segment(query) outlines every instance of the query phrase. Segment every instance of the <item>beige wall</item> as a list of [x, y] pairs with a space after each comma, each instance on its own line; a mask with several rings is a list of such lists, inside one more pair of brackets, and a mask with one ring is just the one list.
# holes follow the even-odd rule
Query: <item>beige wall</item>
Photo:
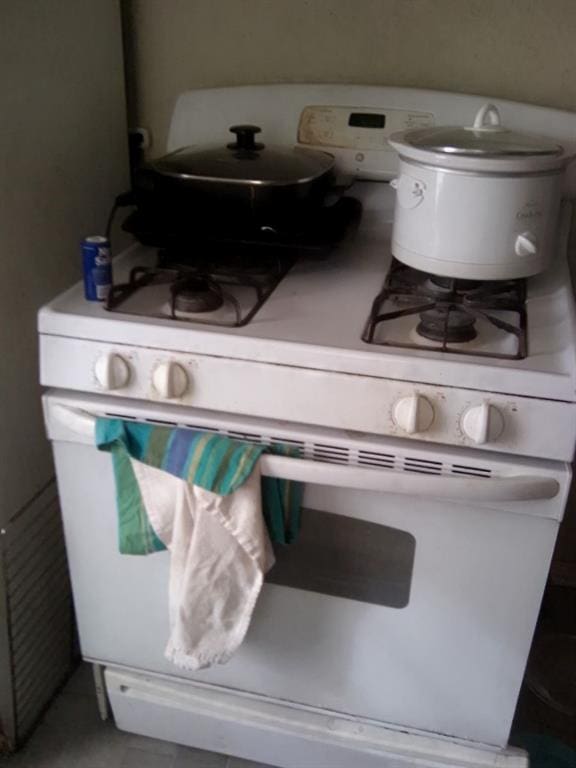
[[49, 446], [44, 434], [38, 378], [36, 312], [39, 306], [81, 276], [79, 242], [84, 235], [102, 231], [113, 199], [127, 185], [124, 88], [121, 38], [117, 0], [60, 0], [51, 4], [43, 0], [0, 0], [0, 297], [0, 527], [20, 510], [51, 478], [53, 471]]
[[576, 110], [576, 0], [125, 0], [132, 123], [149, 127], [154, 137], [153, 154], [163, 153], [169, 118], [177, 93], [193, 87], [272, 82], [350, 82], [415, 86], [483, 94]]

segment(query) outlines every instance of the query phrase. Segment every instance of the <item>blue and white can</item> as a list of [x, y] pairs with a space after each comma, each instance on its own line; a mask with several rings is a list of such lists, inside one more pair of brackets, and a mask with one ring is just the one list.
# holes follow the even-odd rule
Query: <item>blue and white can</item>
[[112, 285], [112, 270], [110, 248], [110, 242], [106, 237], [97, 235], [84, 238], [81, 245], [82, 251], [85, 298], [91, 301], [106, 301]]

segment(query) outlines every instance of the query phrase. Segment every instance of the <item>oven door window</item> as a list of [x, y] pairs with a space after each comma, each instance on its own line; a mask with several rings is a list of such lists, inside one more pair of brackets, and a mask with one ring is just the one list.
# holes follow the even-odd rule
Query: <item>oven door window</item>
[[305, 508], [303, 512], [302, 529], [296, 542], [288, 546], [275, 547], [276, 563], [267, 576], [267, 582], [289, 587], [389, 607], [402, 608], [408, 605], [415, 553], [415, 540], [411, 533], [372, 522], [329, 512]]

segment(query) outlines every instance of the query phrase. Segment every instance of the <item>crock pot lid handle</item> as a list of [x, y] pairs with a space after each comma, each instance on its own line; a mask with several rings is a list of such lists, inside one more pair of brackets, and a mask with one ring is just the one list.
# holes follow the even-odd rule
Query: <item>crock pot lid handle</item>
[[489, 131], [491, 132], [503, 130], [499, 110], [494, 104], [486, 103], [480, 109], [477, 113], [473, 125], [473, 129], [476, 131]]

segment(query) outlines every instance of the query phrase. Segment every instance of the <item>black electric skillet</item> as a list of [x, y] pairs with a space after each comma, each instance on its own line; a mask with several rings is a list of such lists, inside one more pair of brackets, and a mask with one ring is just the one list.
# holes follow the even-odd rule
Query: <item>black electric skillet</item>
[[226, 145], [186, 147], [143, 165], [134, 175], [132, 197], [137, 209], [123, 225], [145, 244], [163, 246], [169, 241], [214, 238], [254, 237], [255, 233], [280, 237], [307, 230], [324, 211], [335, 204], [350, 184], [337, 183], [334, 157], [326, 152], [307, 148], [263, 144], [254, 139], [261, 129], [251, 125], [240, 125], [229, 128], [236, 140]]

